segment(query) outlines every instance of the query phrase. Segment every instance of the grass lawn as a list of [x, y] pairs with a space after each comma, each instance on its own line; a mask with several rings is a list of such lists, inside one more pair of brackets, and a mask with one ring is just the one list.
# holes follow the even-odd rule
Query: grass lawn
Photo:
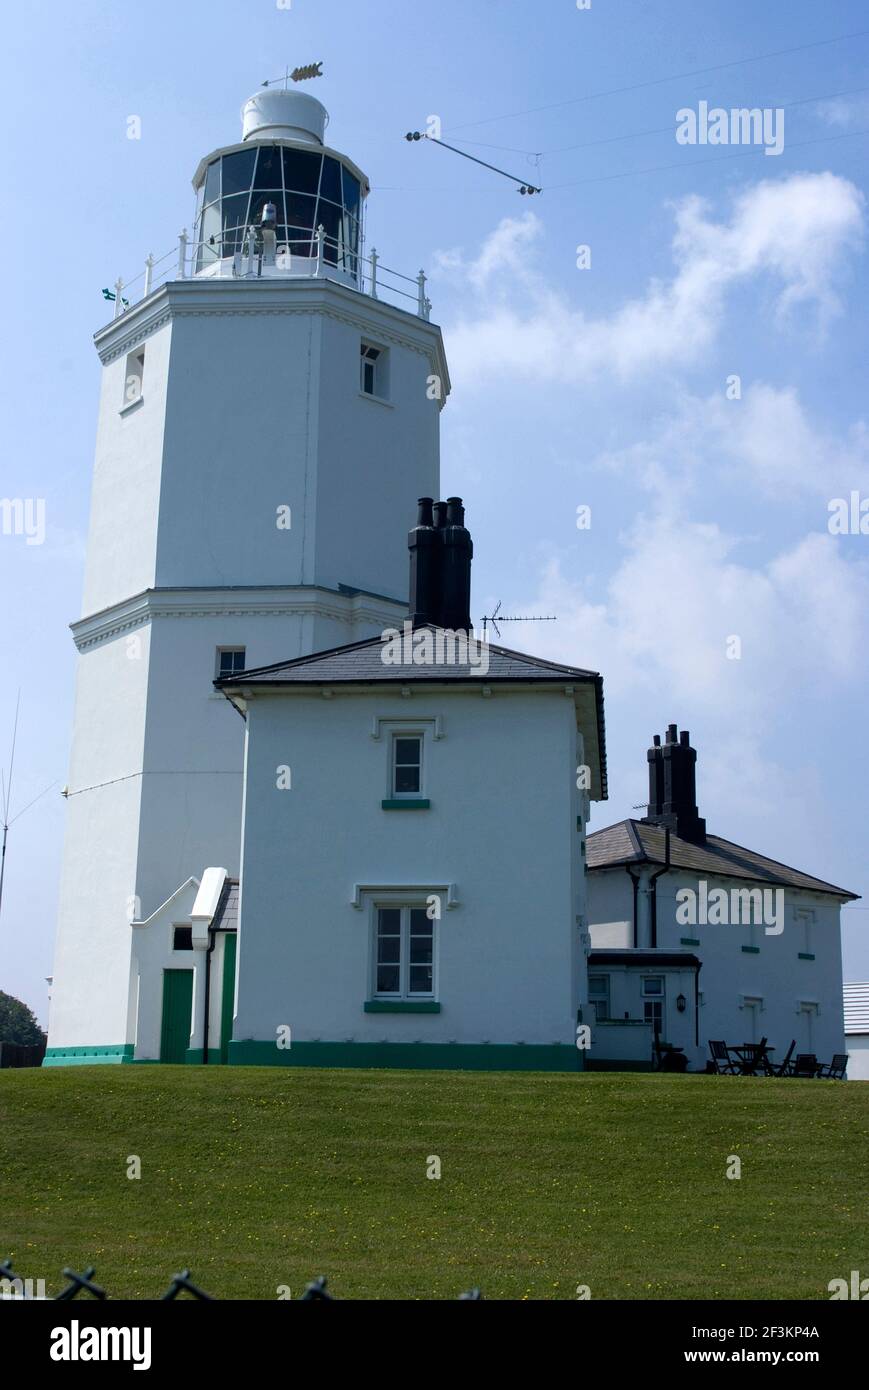
[[[771, 1298], [826, 1299], [829, 1280], [869, 1269], [869, 1084], [645, 1074], [563, 1074], [110, 1066], [0, 1072], [0, 1259], [10, 1256], [19, 1275], [46, 1279], [49, 1293], [57, 1291], [61, 1266], [94, 1264], [111, 1297], [156, 1297], [184, 1265], [201, 1285], [220, 1298], [275, 1298], [282, 1284], [297, 1298], [308, 1279], [325, 1272], [337, 1297], [452, 1298], [477, 1283], [488, 1298], [571, 1299], [583, 1283], [595, 1299]], [[725, 1178], [729, 1154], [742, 1159], [741, 1180]], [[141, 1180], [127, 1178], [128, 1155], [141, 1157]], [[427, 1158], [441, 1158], [441, 1180], [427, 1179]]]

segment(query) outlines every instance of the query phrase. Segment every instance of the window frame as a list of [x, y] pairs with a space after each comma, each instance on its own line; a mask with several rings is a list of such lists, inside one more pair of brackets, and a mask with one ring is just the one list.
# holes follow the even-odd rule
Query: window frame
[[[438, 1002], [438, 945], [437, 918], [429, 918], [425, 899], [414, 898], [399, 902], [377, 898], [372, 903], [371, 939], [368, 998], [372, 1001], [397, 1002]], [[397, 911], [399, 915], [399, 960], [399, 989], [395, 991], [378, 990], [379, 945], [380, 941], [380, 915], [382, 911]], [[416, 910], [423, 913], [431, 928], [431, 989], [424, 991], [412, 991], [410, 973], [414, 963], [411, 959], [411, 944], [413, 936], [413, 914]]]
[[[216, 680], [237, 674], [245, 669], [247, 646], [239, 645], [217, 646], [216, 651], [215, 662]], [[222, 670], [222, 656], [229, 654], [236, 655], [240, 653], [242, 657], [242, 665], [227, 672]]]
[[[392, 729], [390, 737], [389, 778], [388, 795], [391, 800], [419, 800], [425, 798], [425, 733], [422, 729], [413, 728], [411, 729]], [[416, 791], [399, 791], [397, 787], [397, 771], [399, 766], [418, 766], [419, 774], [419, 785]], [[400, 740], [417, 741], [419, 749], [419, 764], [397, 762], [397, 748]]]
[[[588, 975], [588, 1001], [590, 1006], [595, 1009], [595, 1022], [608, 1021], [611, 1017], [611, 978], [609, 974], [596, 972]], [[592, 982], [596, 980], [603, 981], [604, 988], [596, 993], [592, 993]], [[599, 1003], [603, 1003], [605, 1011], [602, 1015], [597, 1007]]]
[[[360, 341], [360, 375], [359, 386], [360, 394], [367, 398], [384, 402], [389, 402], [389, 348], [383, 345], [363, 338]], [[371, 370], [373, 390], [369, 391], [366, 387], [366, 370], [369, 366]], [[369, 354], [375, 354], [372, 358]]]

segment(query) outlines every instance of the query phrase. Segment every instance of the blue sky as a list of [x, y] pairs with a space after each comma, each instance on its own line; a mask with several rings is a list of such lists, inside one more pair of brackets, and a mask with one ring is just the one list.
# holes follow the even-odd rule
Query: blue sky
[[[324, 59], [326, 76], [314, 89], [331, 111], [330, 140], [369, 173], [368, 245], [408, 275], [425, 266], [451, 366], [454, 391], [443, 418], [442, 489], [464, 495], [475, 542], [474, 612], [556, 613], [557, 623], [502, 630], [504, 640], [605, 674], [611, 799], [595, 808], [592, 829], [625, 816], [646, 797], [646, 744], [672, 720], [690, 729], [699, 753], [699, 802], [711, 830], [865, 895], [866, 682], [869, 633], [869, 536], [829, 534], [830, 499], [868, 494], [866, 181], [869, 170], [869, 12], [862, 0], [742, 0], [700, 8], [691, 0], [596, 0], [583, 12], [573, 0], [443, 0], [437, 6], [385, 0], [276, 0], [36, 4], [5, 15], [7, 254], [1, 495], [46, 499], [45, 544], [0, 534], [4, 676], [0, 691], [0, 749], [5, 763], [18, 685], [22, 699], [12, 817], [67, 769], [76, 655], [66, 625], [78, 616], [98, 391], [98, 363], [90, 338], [107, 317], [100, 287], [137, 274], [148, 250], [160, 256], [192, 219], [191, 176], [201, 155], [236, 138], [243, 99], [287, 65]], [[12, 825], [0, 933], [0, 987], [25, 999], [45, 1020], [65, 805], [55, 786]], [[756, 148], [678, 145], [675, 112], [699, 104], [784, 108], [785, 150], [777, 157]], [[434, 147], [401, 138], [439, 115], [444, 139], [544, 186], [541, 198], [523, 199], [506, 180]], [[869, 903], [844, 912], [845, 978], [869, 978]], [[576, 529], [577, 506], [591, 506], [591, 528]], [[141, 140], [127, 139], [128, 116], [141, 117]], [[577, 268], [577, 246], [590, 247], [591, 268]], [[728, 400], [727, 379], [737, 375], [742, 398]], [[725, 655], [731, 636], [741, 638], [740, 660]]]

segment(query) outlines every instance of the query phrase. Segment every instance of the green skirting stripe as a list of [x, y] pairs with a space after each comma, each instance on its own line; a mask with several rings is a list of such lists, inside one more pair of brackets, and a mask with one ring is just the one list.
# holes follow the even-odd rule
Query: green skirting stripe
[[812, 953], [808, 953], [800, 952], [797, 957], [802, 960], [808, 960], [813, 961], [817, 957]]
[[760, 948], [753, 946], [742, 946], [741, 949], [743, 953], [756, 954], [760, 954]]
[[100, 1046], [60, 1047], [48, 1048], [42, 1063], [43, 1067], [97, 1064], [121, 1064], [133, 1061], [134, 1044], [123, 1044]]
[[290, 1049], [280, 1049], [271, 1041], [236, 1040], [229, 1042], [229, 1064], [234, 1065], [255, 1065], [301, 1067], [375, 1068], [382, 1067], [402, 1069], [572, 1071], [582, 1070], [581, 1053], [573, 1045], [489, 1044], [473, 1044], [294, 1042]]
[[699, 939], [682, 937], [680, 940], [680, 944], [688, 946], [698, 946], [701, 944]]
[[[185, 1064], [190, 1065], [203, 1065], [204, 1052], [204, 1048], [187, 1048], [185, 1055]], [[208, 1065], [221, 1065], [222, 1061], [220, 1048], [208, 1048]]]

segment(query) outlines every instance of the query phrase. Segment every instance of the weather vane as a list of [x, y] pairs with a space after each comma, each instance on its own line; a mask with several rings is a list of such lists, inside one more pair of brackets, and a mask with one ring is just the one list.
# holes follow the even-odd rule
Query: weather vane
[[297, 83], [322, 76], [323, 60], [303, 66], [298, 66], [291, 71], [286, 67], [285, 72], [281, 77], [265, 80], [260, 84], [265, 88], [281, 80], [284, 84], [284, 90], [288, 90], [288, 82], [291, 80]]

